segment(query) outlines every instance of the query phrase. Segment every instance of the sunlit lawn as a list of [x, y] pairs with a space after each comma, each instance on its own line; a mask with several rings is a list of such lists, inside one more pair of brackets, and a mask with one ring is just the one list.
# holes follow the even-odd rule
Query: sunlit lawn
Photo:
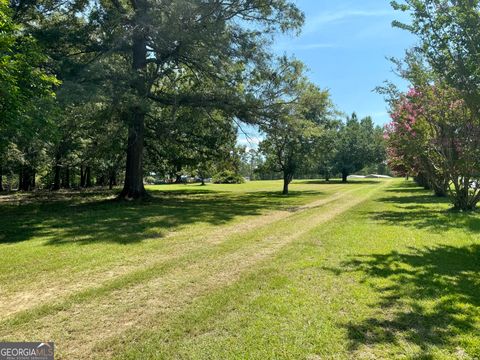
[[252, 182], [241, 185], [166, 185], [149, 187], [154, 199], [141, 204], [115, 201], [111, 193], [58, 194], [53, 202], [38, 195], [0, 196], [0, 338], [8, 340], [54, 340], [59, 358], [72, 359], [137, 358], [163, 359], [480, 359], [480, 215], [450, 212], [448, 201], [434, 197], [410, 183], [399, 179], [390, 181], [356, 181], [350, 184], [326, 184], [320, 181], [294, 182], [290, 197], [280, 196], [281, 182]]

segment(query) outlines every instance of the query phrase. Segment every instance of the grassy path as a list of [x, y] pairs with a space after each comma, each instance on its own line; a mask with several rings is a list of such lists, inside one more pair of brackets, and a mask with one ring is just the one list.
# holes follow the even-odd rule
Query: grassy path
[[[5, 277], [10, 277], [4, 280], [5, 284], [11, 281], [13, 291], [2, 293], [2, 299], [0, 303], [0, 320], [17, 312], [27, 310], [32, 307], [39, 305], [53, 297], [58, 298], [91, 288], [92, 284], [99, 285], [137, 270], [152, 267], [157, 267], [171, 260], [184, 260], [184, 254], [200, 250], [204, 251], [206, 246], [218, 244], [233, 236], [247, 232], [285, 218], [297, 212], [318, 206], [322, 206], [340, 199], [355, 189], [339, 191], [342, 185], [334, 185], [327, 190], [331, 191], [328, 195], [301, 205], [292, 206], [285, 209], [269, 211], [261, 216], [248, 216], [220, 225], [214, 224], [205, 229], [205, 227], [193, 226], [189, 228], [170, 232], [162, 235], [156, 234], [151, 235], [149, 240], [161, 240], [161, 244], [150, 244], [135, 251], [128, 253], [128, 258], [121, 257], [114, 262], [103, 261], [108, 259], [102, 259], [100, 264], [88, 262], [93, 268], [80, 269], [74, 273], [68, 267], [34, 273], [34, 277], [21, 276], [20, 282], [17, 278], [13, 283], [11, 277], [13, 271], [3, 273]], [[85, 278], [89, 281], [79, 281], [79, 278]], [[55, 276], [55, 282], [51, 281], [51, 276]], [[95, 265], [102, 265], [97, 269]], [[235, 206], [234, 201], [231, 206]]]
[[[131, 244], [75, 242], [64, 245], [48, 245], [57, 256], [67, 250], [88, 253], [91, 267], [72, 271], [66, 256], [61, 265], [33, 275], [33, 279], [24, 280], [25, 288], [2, 287], [0, 339], [55, 339], [60, 359], [132, 358], [192, 358], [196, 359], [247, 358], [407, 358], [426, 350], [436, 358], [450, 358], [456, 352], [467, 358], [476, 352], [477, 337], [462, 337], [455, 347], [437, 348], [432, 339], [430, 348], [423, 348], [398, 325], [397, 314], [412, 310], [411, 293], [403, 293], [403, 298], [380, 306], [379, 298], [399, 295], [397, 266], [404, 267], [408, 276], [412, 276], [408, 264], [372, 264], [386, 267], [383, 271], [389, 273], [388, 279], [381, 278], [381, 269], [372, 273], [371, 257], [401, 250], [407, 257], [408, 245], [423, 247], [428, 235], [420, 228], [411, 229], [388, 218], [416, 210], [399, 208], [384, 199], [399, 186], [399, 181], [350, 185], [299, 184], [298, 194], [287, 200], [277, 199], [264, 207], [269, 195], [263, 192], [223, 192], [221, 188], [213, 192], [178, 192], [172, 199], [142, 207], [149, 215], [142, 229], [144, 234], [154, 230], [148, 239]], [[166, 214], [156, 214], [161, 209], [172, 210], [179, 202], [200, 207], [208, 216], [197, 213], [204, 221], [176, 223], [162, 233]], [[28, 253], [32, 244], [45, 247], [56, 235], [40, 232], [38, 237], [29, 241], [5, 245]], [[209, 201], [216, 211], [234, 206], [247, 206], [219, 221], [213, 217], [213, 209], [205, 209]], [[478, 329], [478, 312], [467, 303], [472, 325]], [[468, 233], [456, 231], [457, 240], [466, 245], [472, 240]], [[59, 277], [58, 282], [49, 283], [48, 278], [70, 272], [70, 276]], [[399, 191], [399, 203], [412, 193]], [[416, 286], [403, 279], [404, 291]], [[420, 311], [411, 321], [426, 320]], [[130, 216], [140, 209], [120, 209]], [[404, 236], [411, 237], [410, 242], [398, 237], [400, 227]], [[103, 250], [105, 257], [103, 262], [94, 254]], [[392, 337], [390, 342], [377, 341], [377, 337]], [[428, 298], [425, 311], [434, 306]], [[430, 329], [433, 340], [440, 336]], [[370, 272], [370, 279], [361, 280]], [[406, 329], [414, 333], [420, 329]], [[95, 208], [96, 213], [106, 210]], [[15, 305], [18, 298], [25, 299]]]

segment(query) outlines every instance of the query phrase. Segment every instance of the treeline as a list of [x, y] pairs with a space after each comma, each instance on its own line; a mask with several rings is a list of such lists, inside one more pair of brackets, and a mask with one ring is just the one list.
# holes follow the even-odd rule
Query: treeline
[[327, 93], [318, 92], [323, 96], [311, 96], [319, 90], [308, 86], [301, 95], [298, 102], [289, 105], [291, 111], [285, 111], [286, 118], [278, 117], [272, 120], [264, 130], [266, 135], [265, 139], [258, 146], [266, 161], [257, 169], [261, 173], [269, 170], [281, 173], [284, 181], [283, 193], [288, 195], [288, 186], [295, 176], [299, 174], [323, 174], [327, 181], [334, 176], [340, 175], [343, 182], [347, 182], [347, 176], [363, 169], [369, 165], [376, 164], [380, 165], [384, 159], [385, 150], [382, 136], [383, 132], [379, 126], [375, 127], [371, 118], [358, 119], [355, 113], [344, 122], [332, 117], [333, 113]]
[[240, 122], [258, 125], [266, 138], [260, 146], [263, 169], [282, 172], [288, 193], [288, 184], [296, 174], [321, 166], [325, 175], [340, 173], [344, 177], [370, 163], [382, 161], [382, 146], [379, 131], [368, 118], [359, 120], [354, 116], [341, 122], [327, 94], [306, 80], [302, 64], [294, 59], [274, 56], [270, 47], [277, 32], [299, 32], [304, 20], [302, 12], [292, 3], [282, 0], [234, 0], [227, 2], [191, 0], [124, 0], [106, 1], [52, 0], [44, 1], [0, 0], [0, 191], [6, 177], [10, 186], [15, 182], [20, 190], [31, 190], [38, 186], [55, 190], [62, 188], [124, 185], [120, 198], [134, 199], [145, 197], [144, 178], [153, 174], [180, 180], [182, 174], [188, 173], [203, 179], [219, 174], [239, 174], [242, 155], [235, 143]]
[[387, 126], [385, 135], [388, 145], [389, 165], [399, 174], [414, 176], [418, 183], [428, 189], [432, 189], [437, 196], [449, 196], [456, 210], [474, 210], [480, 198], [480, 89], [480, 75], [479, 71], [480, 55], [478, 48], [480, 41], [480, 5], [478, 1], [442, 1], [438, 0], [420, 1], [406, 1], [402, 4], [393, 3], [396, 9], [411, 13], [412, 20], [410, 24], [394, 23], [398, 26], [414, 33], [419, 39], [419, 46], [407, 52], [406, 58], [402, 61], [396, 60], [398, 71], [410, 84], [410, 90], [404, 94], [390, 84], [382, 89], [390, 101], [392, 122]]

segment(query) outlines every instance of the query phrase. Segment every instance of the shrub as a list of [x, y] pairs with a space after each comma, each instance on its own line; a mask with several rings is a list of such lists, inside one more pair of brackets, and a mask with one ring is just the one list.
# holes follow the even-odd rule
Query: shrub
[[232, 171], [228, 170], [225, 170], [220, 172], [213, 177], [213, 182], [217, 184], [237, 184], [244, 183], [245, 181], [243, 177], [236, 173]]

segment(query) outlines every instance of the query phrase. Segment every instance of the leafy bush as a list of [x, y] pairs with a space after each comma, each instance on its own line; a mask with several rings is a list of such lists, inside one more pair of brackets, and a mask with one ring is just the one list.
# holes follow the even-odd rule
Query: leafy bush
[[213, 177], [213, 182], [217, 184], [237, 184], [244, 183], [245, 181], [243, 177], [236, 173], [232, 171], [228, 170], [225, 170], [220, 172]]

